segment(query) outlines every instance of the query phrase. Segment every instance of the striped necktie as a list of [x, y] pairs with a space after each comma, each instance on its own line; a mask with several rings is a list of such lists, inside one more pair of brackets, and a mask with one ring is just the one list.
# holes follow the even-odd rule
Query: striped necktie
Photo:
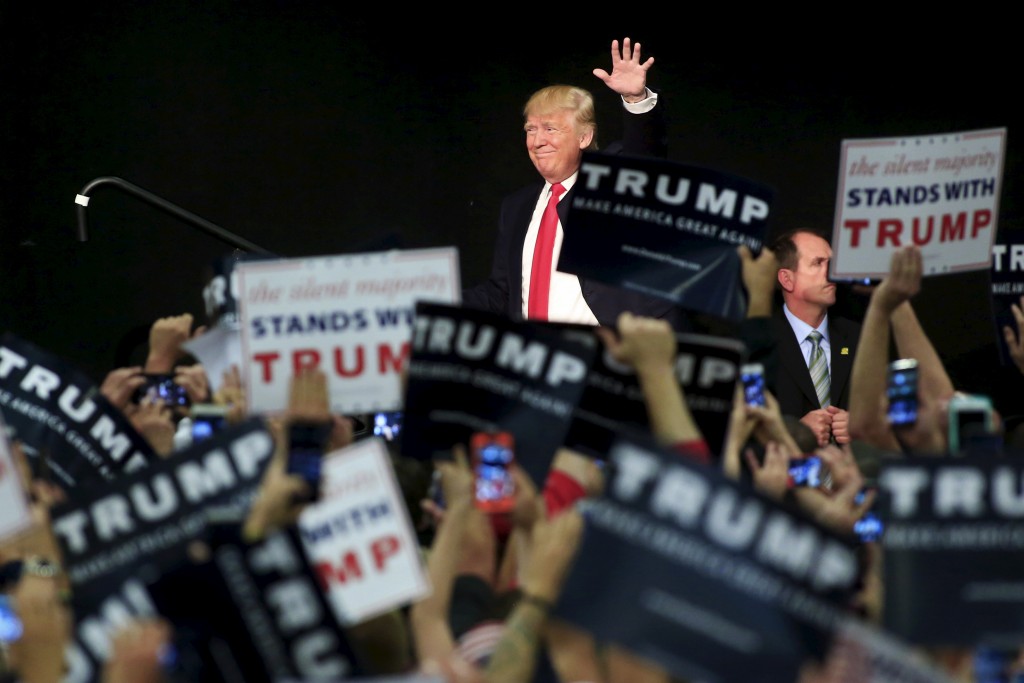
[[822, 334], [816, 330], [812, 330], [806, 338], [811, 341], [812, 347], [810, 355], [809, 370], [821, 408], [827, 408], [830, 404], [830, 380], [828, 366], [825, 356], [825, 351], [821, 345]]

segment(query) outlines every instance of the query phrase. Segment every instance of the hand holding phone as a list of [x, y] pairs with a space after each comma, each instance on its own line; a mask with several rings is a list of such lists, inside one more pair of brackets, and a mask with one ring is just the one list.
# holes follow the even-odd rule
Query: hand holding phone
[[140, 403], [145, 399], [163, 401], [167, 406], [174, 407], [182, 406], [186, 407], [192, 404], [185, 387], [175, 383], [175, 375], [166, 373], [143, 373], [144, 382], [136, 391], [132, 398], [135, 403]]
[[820, 487], [824, 480], [824, 466], [820, 457], [811, 455], [800, 458], [792, 459], [789, 465], [789, 487]]
[[307, 483], [311, 492], [299, 502], [307, 502], [318, 499], [320, 495], [321, 467], [324, 452], [332, 427], [331, 422], [315, 422], [297, 421], [291, 423], [288, 428], [289, 449], [286, 469], [287, 473], [301, 476]]
[[515, 507], [515, 482], [510, 469], [515, 460], [513, 436], [507, 432], [475, 432], [470, 442], [473, 472], [475, 477], [475, 505], [487, 513], [502, 513], [509, 512]]
[[890, 425], [898, 427], [916, 424], [918, 412], [918, 361], [914, 359], [900, 359], [889, 364], [887, 372], [887, 392], [888, 405], [887, 414]]
[[987, 396], [975, 394], [955, 394], [951, 398], [948, 405], [948, 438], [949, 452], [955, 455], [960, 454], [970, 439], [982, 439], [995, 433], [992, 401]]

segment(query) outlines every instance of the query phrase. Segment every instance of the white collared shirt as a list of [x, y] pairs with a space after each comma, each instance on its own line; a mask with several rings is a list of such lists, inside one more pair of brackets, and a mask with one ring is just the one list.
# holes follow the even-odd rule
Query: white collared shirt
[[[551, 291], [549, 297], [549, 321], [598, 325], [598, 320], [584, 299], [579, 279], [576, 275], [559, 272], [557, 266], [563, 240], [563, 228], [559, 219], [557, 227], [552, 260]], [[546, 182], [534, 210], [525, 240], [522, 255], [522, 299], [523, 303], [522, 314], [526, 319], [529, 308], [529, 292], [534, 250], [541, 220], [551, 194], [551, 184]], [[578, 178], [578, 172], [561, 182], [565, 190], [559, 199], [560, 203], [565, 197]]]

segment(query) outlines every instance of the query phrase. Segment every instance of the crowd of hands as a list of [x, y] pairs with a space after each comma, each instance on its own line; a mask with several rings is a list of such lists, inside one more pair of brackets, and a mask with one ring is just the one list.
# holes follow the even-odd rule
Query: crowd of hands
[[[474, 504], [474, 476], [463, 447], [456, 444], [449, 458], [433, 463], [443, 494], [444, 508], [424, 493], [420, 510], [411, 510], [413, 520], [433, 530], [422, 550], [433, 591], [425, 599], [346, 629], [363, 665], [372, 675], [431, 674], [447, 681], [531, 681], [542, 648], [561, 681], [672, 681], [669, 673], [613, 644], [597, 643], [587, 632], [547, 615], [557, 600], [586, 526], [577, 505], [553, 505], [544, 496], [545, 482], [535, 482], [515, 465], [516, 504], [500, 534], [491, 516]], [[913, 247], [895, 252], [889, 275], [872, 289], [853, 370], [849, 419], [831, 422], [825, 439], [809, 425], [784, 416], [769, 390], [765, 407], [746, 405], [742, 388], [737, 385], [725, 448], [714, 467], [845, 536], [874, 503], [874, 492], [857, 499], [866, 482], [855, 452], [858, 441], [892, 453], [947, 455], [945, 408], [955, 389], [915, 316], [910, 302], [921, 289], [921, 253]], [[173, 373], [194, 404], [213, 402], [229, 407], [229, 423], [248, 419], [244, 387], [237, 366], [224, 373], [215, 388], [201, 365], [189, 362], [182, 345], [204, 331], [188, 314], [157, 319], [151, 326], [145, 365], [113, 369], [101, 383], [100, 392], [125, 415], [161, 458], [173, 455], [175, 426], [183, 411], [154, 399], [133, 399], [145, 372]], [[352, 419], [331, 412], [327, 379], [322, 371], [308, 370], [292, 377], [288, 409], [282, 414], [264, 419], [278, 446], [243, 525], [244, 538], [256, 541], [272, 531], [295, 524], [311, 493], [305, 480], [286, 472], [287, 428], [292, 421], [331, 423], [327, 453], [346, 448], [357, 439]], [[665, 321], [624, 313], [615, 329], [601, 328], [598, 335], [616, 359], [633, 367], [643, 392], [654, 437], [683, 456], [703, 438], [675, 374], [676, 335]], [[63, 573], [51, 578], [26, 573], [5, 589], [23, 623], [24, 634], [6, 647], [7, 666], [27, 683], [62, 680], [64, 648], [71, 636], [70, 587]], [[451, 629], [449, 611], [455, 578], [467, 575], [479, 577], [497, 593], [515, 596], [500, 639], [484, 666], [465, 658]], [[110, 683], [170, 681], [161, 661], [173, 642], [173, 625], [158, 617], [127, 621], [112, 637], [102, 680]], [[49, 507], [64, 500], [64, 492], [51, 482], [33, 478], [27, 459], [16, 439], [10, 445], [33, 509], [34, 527], [0, 546], [0, 563], [40, 556], [59, 564], [60, 550], [49, 528]], [[893, 429], [886, 420], [885, 378], [891, 333], [901, 357], [915, 357], [920, 363], [919, 418], [915, 424]], [[862, 577], [848, 610], [867, 622], [880, 625], [883, 607], [880, 546], [862, 543]], [[776, 265], [770, 250], [755, 258], [741, 246], [744, 281], [750, 294], [749, 316], [766, 315]], [[825, 661], [806, 664], [798, 683], [827, 683], [856, 680], [864, 658], [838, 646]], [[602, 494], [605, 473], [592, 458], [561, 447], [550, 468], [577, 482], [586, 497]], [[820, 457], [828, 469], [827, 486], [791, 487], [789, 463], [811, 452]], [[971, 681], [971, 649], [929, 649], [924, 653], [954, 679]], [[1009, 328], [1005, 336], [1017, 366], [1024, 372], [1024, 340]], [[1019, 330], [1024, 328], [1024, 305], [1013, 309]]]

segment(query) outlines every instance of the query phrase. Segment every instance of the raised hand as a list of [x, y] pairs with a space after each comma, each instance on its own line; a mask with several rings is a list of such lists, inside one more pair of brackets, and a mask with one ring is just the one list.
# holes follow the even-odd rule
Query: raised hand
[[639, 42], [632, 44], [629, 37], [625, 37], [622, 42], [622, 48], [620, 52], [618, 39], [611, 42], [612, 71], [610, 74], [603, 69], [597, 68], [593, 70], [593, 74], [600, 79], [611, 89], [623, 97], [637, 101], [646, 95], [646, 74], [654, 62], [653, 56], [641, 63], [641, 46]]

